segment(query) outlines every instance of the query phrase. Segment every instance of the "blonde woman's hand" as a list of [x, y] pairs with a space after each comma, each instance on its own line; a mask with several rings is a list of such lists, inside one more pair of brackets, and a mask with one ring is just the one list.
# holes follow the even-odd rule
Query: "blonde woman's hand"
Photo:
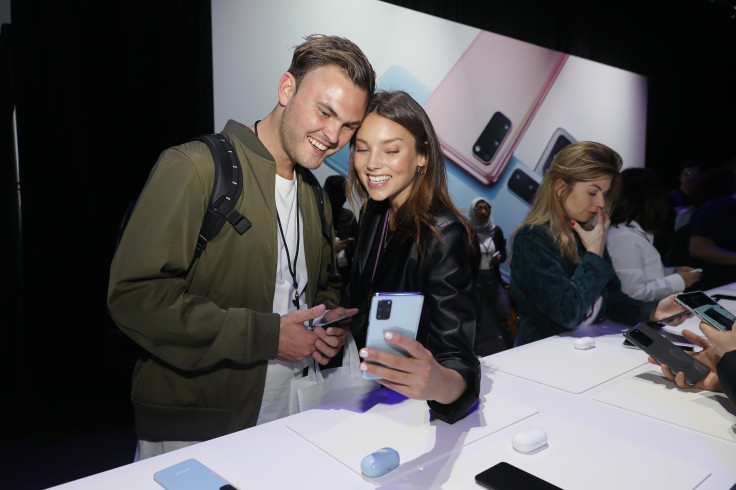
[[595, 226], [590, 230], [586, 230], [576, 221], [571, 219], [570, 223], [573, 229], [578, 234], [585, 249], [602, 257], [605, 248], [607, 235], [611, 221], [609, 215], [600, 207], [597, 213]]

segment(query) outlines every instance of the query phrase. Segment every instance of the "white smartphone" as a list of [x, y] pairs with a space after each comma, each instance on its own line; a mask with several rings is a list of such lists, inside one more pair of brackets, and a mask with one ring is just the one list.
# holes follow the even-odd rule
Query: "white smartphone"
[[[366, 340], [366, 347], [402, 356], [409, 357], [407, 352], [385, 340], [384, 335], [387, 331], [395, 332], [415, 340], [421, 315], [424, 297], [421, 293], [411, 292], [405, 293], [376, 293], [372, 299]], [[367, 379], [375, 379], [379, 377], [364, 372], [363, 377]]]

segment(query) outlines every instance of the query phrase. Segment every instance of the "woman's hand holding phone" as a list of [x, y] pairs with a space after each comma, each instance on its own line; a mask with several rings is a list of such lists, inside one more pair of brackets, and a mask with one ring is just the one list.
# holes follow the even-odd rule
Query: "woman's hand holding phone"
[[386, 341], [408, 352], [408, 357], [404, 357], [394, 354], [374, 349], [364, 348], [360, 350], [360, 357], [373, 362], [362, 362], [360, 367], [362, 371], [378, 376], [379, 383], [412, 399], [437, 401], [439, 403], [447, 404], [457, 400], [466, 389], [466, 382], [457, 371], [443, 367], [434, 358], [431, 352], [423, 346], [420, 342], [395, 332], [386, 332], [384, 336]]
[[675, 299], [675, 295], [673, 294], [661, 299], [657, 306], [650, 315], [650, 320], [655, 322], [673, 326], [679, 325], [694, 315], [688, 310], [684, 310], [681, 304]]
[[594, 227], [590, 230], [585, 230], [576, 220], [571, 220], [571, 225], [574, 231], [578, 234], [585, 249], [602, 257], [605, 248], [607, 235], [611, 221], [608, 214], [600, 208], [597, 213]]

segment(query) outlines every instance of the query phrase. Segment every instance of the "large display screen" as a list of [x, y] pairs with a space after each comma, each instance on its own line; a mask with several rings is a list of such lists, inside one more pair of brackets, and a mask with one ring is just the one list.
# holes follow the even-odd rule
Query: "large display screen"
[[[271, 0], [267, 2], [220, 0], [212, 3], [213, 59], [215, 130], [220, 130], [230, 118], [249, 125], [269, 113], [276, 104], [276, 89], [279, 78], [290, 64], [292, 49], [307, 35], [315, 33], [340, 35], [351, 39], [367, 54], [378, 76], [378, 88], [405, 90], [424, 106], [435, 127], [445, 152], [451, 196], [464, 213], [473, 198], [482, 197], [492, 205], [494, 222], [509, 236], [525, 217], [537, 188], [555, 153], [570, 142], [592, 140], [608, 145], [622, 156], [624, 168], [645, 166], [647, 79], [641, 75], [375, 0], [324, 0], [317, 4], [292, 0]], [[315, 173], [321, 182], [331, 174], [348, 174], [348, 148], [330, 157]]]

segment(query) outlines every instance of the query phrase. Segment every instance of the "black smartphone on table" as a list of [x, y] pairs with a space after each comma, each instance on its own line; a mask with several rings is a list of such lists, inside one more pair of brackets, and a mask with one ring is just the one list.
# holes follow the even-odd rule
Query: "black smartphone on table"
[[499, 463], [483, 471], [475, 476], [475, 482], [484, 487], [493, 490], [515, 490], [519, 489], [530, 490], [561, 490], [560, 488], [528, 472], [506, 462], [499, 462]]
[[675, 375], [681, 371], [685, 372], [685, 382], [692, 386], [708, 374], [710, 370], [704, 364], [688, 354], [679, 346], [673, 343], [661, 334], [644, 323], [640, 323], [625, 332], [624, 336], [632, 343], [641, 349], [661, 364], [666, 364]]

